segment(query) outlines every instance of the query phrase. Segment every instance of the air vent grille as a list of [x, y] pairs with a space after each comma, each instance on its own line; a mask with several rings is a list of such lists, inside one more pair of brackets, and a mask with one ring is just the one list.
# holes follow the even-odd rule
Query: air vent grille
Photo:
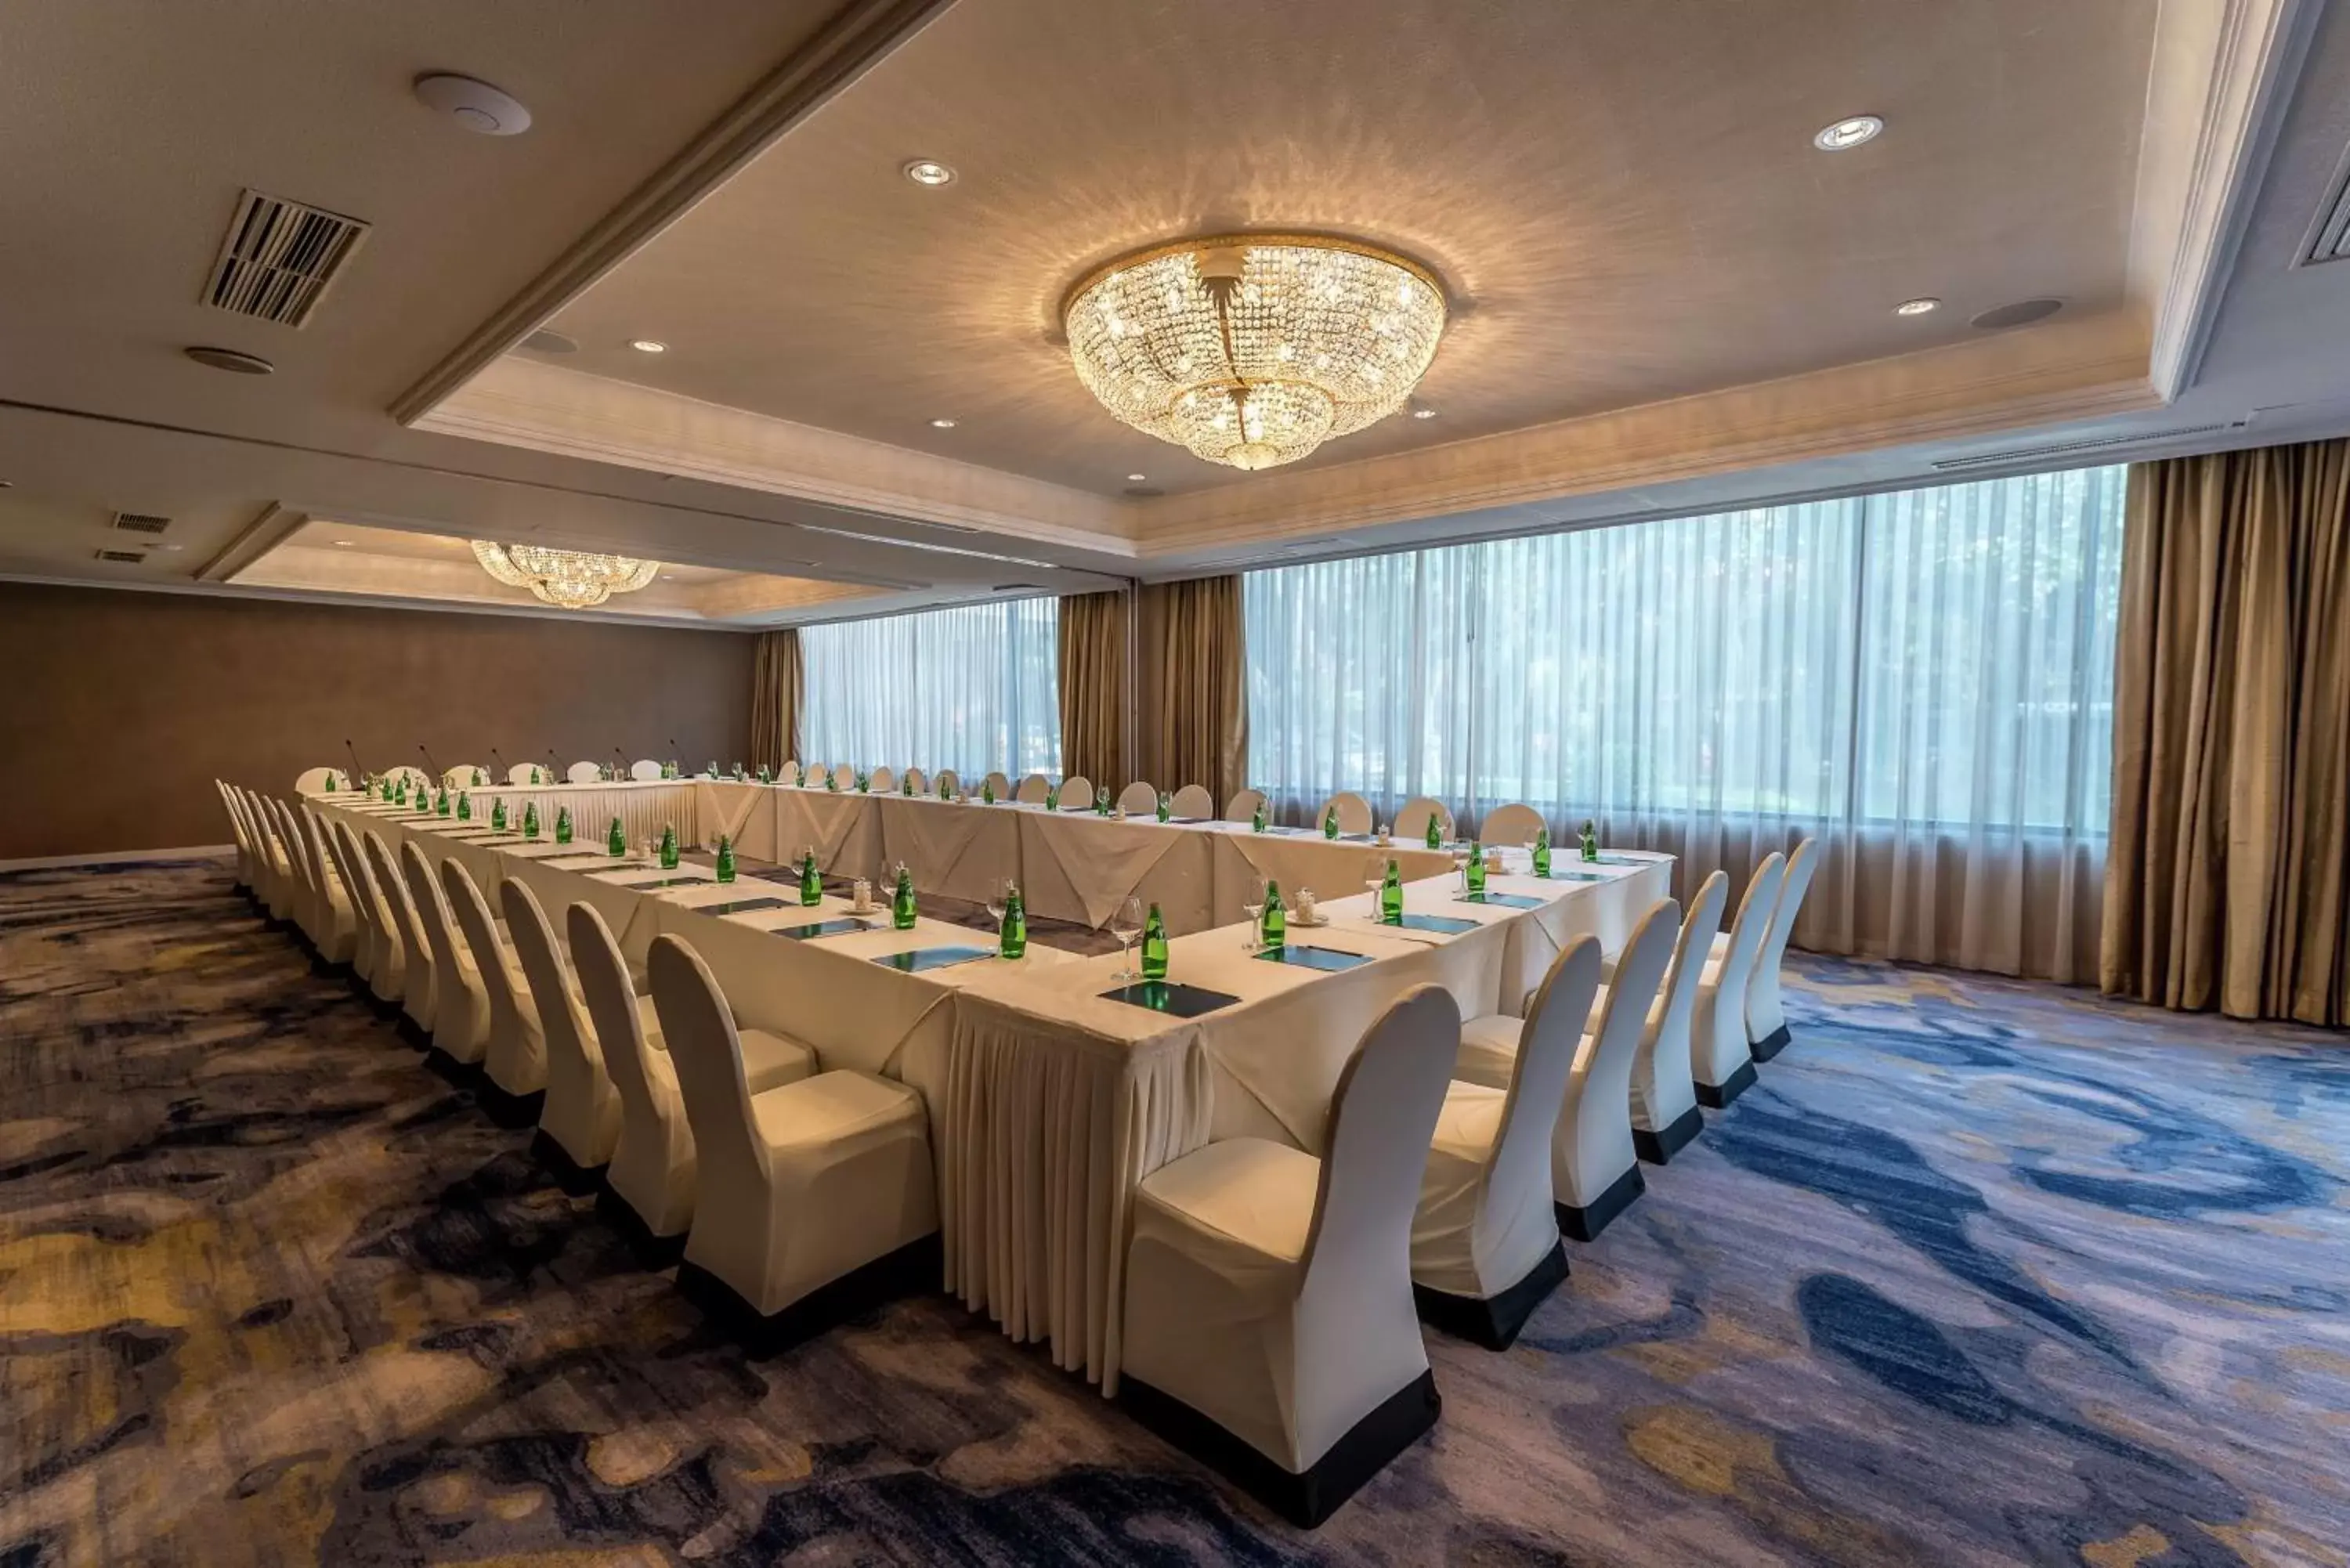
[[106, 548], [95, 551], [95, 558], [101, 562], [122, 564], [142, 564], [146, 557], [144, 552], [140, 552]]
[[2296, 265], [2311, 265], [2350, 258], [2350, 150], [2346, 151], [2334, 171]]
[[368, 223], [292, 201], [248, 190], [243, 193], [230, 223], [206, 293], [206, 303], [230, 312], [297, 327], [304, 326], [324, 293], [369, 230]]
[[161, 535], [168, 529], [172, 519], [163, 516], [129, 512], [118, 512], [113, 516], [112, 526], [118, 530], [152, 535]]
[[1931, 466], [1939, 471], [1961, 471], [1971, 468], [2054, 459], [2134, 445], [2158, 443], [2239, 428], [2247, 421], [2223, 421], [2153, 432], [2094, 439], [1936, 460]]

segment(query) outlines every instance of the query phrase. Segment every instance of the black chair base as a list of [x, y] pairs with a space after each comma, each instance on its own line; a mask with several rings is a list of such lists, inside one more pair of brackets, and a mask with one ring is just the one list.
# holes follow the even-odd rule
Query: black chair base
[[1772, 1061], [1792, 1042], [1791, 1030], [1783, 1023], [1762, 1040], [1750, 1042], [1750, 1052], [1753, 1060], [1760, 1063]]
[[1440, 1331], [1494, 1351], [1507, 1350], [1536, 1308], [1568, 1277], [1569, 1270], [1563, 1245], [1556, 1243], [1521, 1280], [1490, 1298], [1469, 1298], [1413, 1283], [1415, 1303], [1420, 1321]]
[[496, 1084], [484, 1068], [473, 1086], [477, 1103], [487, 1116], [498, 1127], [512, 1130], [536, 1127], [546, 1097], [544, 1089], [523, 1094], [511, 1093]]
[[679, 1264], [689, 1235], [684, 1231], [669, 1235], [657, 1235], [627, 1200], [610, 1188], [608, 1179], [598, 1189], [595, 1205], [599, 1215], [619, 1233], [634, 1257], [646, 1272], [660, 1272]]
[[1118, 1397], [1138, 1422], [1167, 1442], [1221, 1474], [1267, 1508], [1303, 1529], [1314, 1529], [1327, 1519], [1377, 1473], [1434, 1427], [1442, 1405], [1431, 1370], [1400, 1389], [1357, 1423], [1304, 1473], [1291, 1472], [1187, 1404], [1129, 1376], [1122, 1376]]
[[700, 1311], [755, 1356], [779, 1354], [903, 1296], [938, 1290], [943, 1275], [942, 1237], [934, 1231], [825, 1283], [776, 1313], [763, 1314], [718, 1277], [691, 1262], [680, 1263], [677, 1287]]
[[602, 1188], [608, 1166], [600, 1165], [591, 1168], [580, 1166], [552, 1135], [542, 1128], [534, 1135], [530, 1148], [532, 1158], [554, 1177], [558, 1186], [568, 1195], [577, 1197], [598, 1191]]
[[1718, 1085], [1700, 1082], [1695, 1085], [1695, 1095], [1700, 1106], [1713, 1109], [1724, 1109], [1758, 1080], [1754, 1064], [1750, 1060], [1738, 1067], [1726, 1081]]
[[1685, 1147], [1700, 1135], [1703, 1127], [1701, 1112], [1693, 1106], [1661, 1130], [1654, 1131], [1635, 1127], [1633, 1134], [1636, 1154], [1642, 1161], [1659, 1166], [1667, 1165], [1673, 1155]]
[[1555, 1210], [1562, 1231], [1568, 1237], [1582, 1242], [1594, 1241], [1608, 1225], [1645, 1191], [1645, 1181], [1637, 1162], [1590, 1203], [1581, 1207], [1555, 1202]]

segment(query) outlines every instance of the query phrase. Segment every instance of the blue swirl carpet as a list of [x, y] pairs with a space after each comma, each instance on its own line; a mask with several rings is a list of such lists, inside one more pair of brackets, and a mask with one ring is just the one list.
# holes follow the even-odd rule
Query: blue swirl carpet
[[0, 1565], [141, 1563], [1752, 1564], [2343, 1564], [2350, 1519], [2350, 1040], [2166, 1013], [2049, 988], [1873, 964], [1799, 959], [1790, 1004], [1798, 1040], [1596, 1246], [1572, 1250], [1573, 1277], [1506, 1355], [1430, 1339], [1445, 1409], [1440, 1427], [1315, 1534], [1294, 1532], [1139, 1430], [1087, 1387], [940, 1298], [910, 1301], [776, 1358], [747, 1357], [633, 1259], [585, 1199], [566, 1196], [342, 982], [324, 976], [234, 897], [219, 860], [0, 877]]

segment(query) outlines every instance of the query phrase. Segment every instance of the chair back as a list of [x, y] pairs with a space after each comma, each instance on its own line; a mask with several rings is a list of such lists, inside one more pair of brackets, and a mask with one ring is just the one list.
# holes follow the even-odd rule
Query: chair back
[[1060, 786], [1059, 809], [1065, 812], [1093, 809], [1095, 787], [1092, 782], [1082, 774], [1065, 776]]
[[[1675, 899], [1657, 900], [1639, 919], [1620, 952], [1596, 1023], [1585, 1037], [1570, 1077], [1565, 1113], [1576, 1150], [1596, 1153], [1620, 1143], [1620, 1157], [1596, 1160], [1593, 1168], [1610, 1177], [1631, 1165], [1629, 1093], [1634, 1060], [1679, 933], [1681, 910]], [[1561, 1201], [1586, 1204], [1597, 1192], [1557, 1193]]]
[[958, 773], [952, 768], [941, 768], [938, 773], [932, 782], [934, 787], [943, 787], [951, 793], [960, 794], [962, 787]]
[[1341, 791], [1329, 797], [1315, 815], [1314, 825], [1318, 830], [1334, 810], [1337, 813], [1339, 831], [1343, 834], [1369, 834], [1375, 826], [1373, 810], [1367, 799], [1360, 794], [1350, 791]]
[[903, 774], [903, 784], [914, 795], [927, 795], [930, 792], [930, 781], [922, 769], [910, 766]]
[[1547, 825], [1541, 814], [1527, 805], [1513, 803], [1496, 808], [1482, 818], [1479, 832], [1480, 840], [1485, 845], [1530, 846]]
[[1731, 940], [1717, 973], [1720, 995], [1740, 999], [1738, 1015], [1742, 1029], [1743, 1024], [1743, 997], [1772, 916], [1776, 907], [1785, 874], [1785, 859], [1775, 851], [1765, 857], [1751, 877], [1731, 924]]
[[785, 760], [775, 774], [777, 781], [785, 784], [796, 784], [801, 781], [802, 772], [800, 763], [795, 760]]
[[1021, 804], [1040, 805], [1045, 803], [1051, 792], [1051, 784], [1043, 773], [1032, 773], [1024, 778], [1018, 787], [1017, 799]]
[[1665, 1008], [1659, 1023], [1664, 1039], [1685, 1038], [1701, 975], [1726, 906], [1728, 877], [1719, 868], [1706, 877], [1688, 909], [1673, 952], [1666, 981]]
[[309, 862], [304, 836], [298, 828], [293, 808], [284, 801], [273, 798], [269, 803], [287, 868], [296, 922], [316, 939], [317, 880]]
[[401, 949], [404, 965], [401, 995], [423, 1004], [429, 998], [434, 972], [433, 956], [399, 862], [380, 835], [371, 828], [360, 833], [361, 848], [374, 883], [389, 912]]
[[881, 765], [872, 770], [868, 776], [868, 787], [873, 793], [879, 794], [890, 793], [898, 787], [898, 775], [890, 766]]
[[624, 958], [605, 920], [590, 904], [573, 903], [566, 913], [573, 961], [593, 1033], [591, 1050], [619, 1094], [629, 1116], [648, 1127], [658, 1122], [661, 1113], [649, 1057], [652, 1048], [642, 1029], [634, 992]]
[[1233, 794], [1227, 803], [1222, 819], [1230, 822], [1251, 822], [1258, 807], [1267, 805], [1267, 797], [1260, 791], [1251, 788], [1243, 788]]
[[506, 767], [504, 783], [508, 785], [528, 785], [531, 782], [533, 769], [540, 765], [529, 761], [512, 763]]
[[558, 1120], [556, 1100], [573, 1085], [587, 1086], [606, 1076], [599, 1060], [589, 1052], [593, 1028], [584, 1015], [567, 963], [540, 903], [527, 886], [516, 877], [505, 877], [499, 885], [498, 895], [511, 941], [536, 1005], [548, 1057], [549, 1120]]
[[984, 776], [983, 784], [993, 792], [993, 798], [999, 803], [1013, 799], [1013, 786], [1007, 775], [1000, 771], [991, 771]]
[[764, 1142], [756, 1136], [738, 1030], [716, 981], [699, 954], [681, 939], [666, 933], [653, 940], [647, 961], [653, 996], [695, 1144], [702, 1192], [747, 1201], [768, 1191]]
[[629, 779], [640, 782], [658, 781], [662, 775], [663, 764], [655, 759], [639, 759], [631, 764], [629, 771]]
[[1600, 981], [1603, 952], [1596, 936], [1584, 936], [1559, 951], [1529, 1003], [1505, 1098], [1501, 1127], [1488, 1159], [1486, 1184], [1513, 1190], [1519, 1182], [1550, 1191], [1550, 1151], [1554, 1131], [1565, 1106], [1568, 1082], [1580, 1054], [1585, 1030]]
[[1330, 1293], [1342, 1302], [1373, 1299], [1409, 1282], [1410, 1234], [1428, 1152], [1461, 1042], [1461, 1013], [1449, 992], [1425, 983], [1404, 994], [1372, 1025], [1341, 1073], [1333, 1097], [1326, 1149], [1321, 1160], [1314, 1214], [1304, 1252], [1302, 1293]]
[[[418, 844], [412, 839], [403, 843], [400, 851], [402, 870], [414, 910], [432, 956], [434, 975], [441, 983], [435, 998], [456, 995], [461, 967], [458, 961], [457, 936], [446, 896]], [[435, 1023], [445, 1005], [436, 999]]]
[[439, 782], [442, 787], [452, 789], [463, 789], [471, 787], [477, 772], [486, 776], [486, 770], [478, 768], [475, 764], [458, 764], [444, 770]]
[[216, 778], [215, 786], [231, 826], [238, 860], [237, 879], [241, 885], [250, 888], [255, 875], [253, 852], [240, 802], [233, 786]]
[[336, 770], [321, 766], [306, 769], [298, 775], [294, 786], [298, 795], [307, 795], [326, 793], [328, 780], [335, 774]]
[[1128, 815], [1155, 815], [1159, 796], [1158, 787], [1147, 781], [1139, 780], [1128, 784], [1119, 794], [1115, 804], [1118, 810]]
[[603, 765], [592, 760], [582, 760], [570, 764], [565, 774], [566, 782], [576, 784], [599, 782]]
[[1201, 820], [1214, 819], [1217, 814], [1212, 794], [1203, 785], [1187, 784], [1174, 791], [1170, 800], [1170, 814], [1175, 816]]
[[429, 776], [420, 768], [412, 764], [401, 764], [388, 771], [388, 775], [396, 782], [403, 780], [410, 785], [411, 792], [420, 786], [429, 787], [432, 782]]
[[1429, 820], [1432, 815], [1440, 824], [1440, 834], [1447, 841], [1454, 837], [1454, 818], [1450, 810], [1431, 797], [1420, 796], [1407, 801], [1395, 816], [1391, 830], [1395, 839], [1404, 843], [1417, 843], [1424, 839]]
[[[491, 1008], [491, 1043], [527, 1041], [525, 1021], [537, 1018], [528, 990], [517, 992], [515, 973], [508, 964], [504, 945], [499, 941], [491, 911], [478, 887], [463, 865], [452, 857], [442, 860], [440, 878], [458, 930], [473, 954]], [[499, 1063], [493, 1065], [511, 1070], [523, 1064]]]
[[362, 947], [369, 950], [371, 963], [387, 958], [395, 948], [396, 935], [388, 929], [389, 915], [353, 831], [345, 822], [337, 819], [327, 822], [322, 828], [339, 872], [357, 924]]
[[1755, 972], [1775, 972], [1780, 966], [1820, 859], [1816, 837], [1805, 836], [1788, 861], [1764, 940], [1756, 956]]
[[856, 772], [854, 764], [844, 762], [834, 764], [831, 774], [834, 784], [839, 791], [846, 792], [854, 789]]

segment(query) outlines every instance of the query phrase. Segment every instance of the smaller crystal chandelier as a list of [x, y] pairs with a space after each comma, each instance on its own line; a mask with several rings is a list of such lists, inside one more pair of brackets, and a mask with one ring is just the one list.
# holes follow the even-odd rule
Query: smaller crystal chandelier
[[572, 610], [601, 605], [614, 594], [636, 591], [652, 582], [660, 563], [615, 555], [566, 550], [544, 546], [476, 540], [470, 542], [477, 561], [491, 576], [504, 584], [525, 588], [543, 602]]

